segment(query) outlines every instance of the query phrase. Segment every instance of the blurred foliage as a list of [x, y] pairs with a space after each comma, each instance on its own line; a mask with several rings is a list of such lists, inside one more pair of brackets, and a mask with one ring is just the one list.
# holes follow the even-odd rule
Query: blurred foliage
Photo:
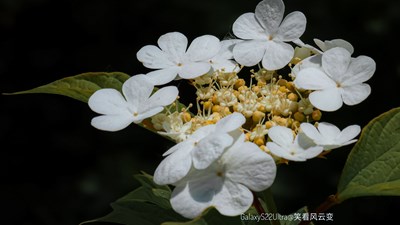
[[[104, 215], [111, 211], [109, 204], [134, 189], [138, 184], [132, 176], [142, 170], [151, 174], [162, 158], [161, 154], [170, 147], [172, 143], [140, 127], [133, 125], [123, 131], [112, 133], [97, 130], [90, 126], [90, 120], [95, 115], [86, 104], [61, 96], [43, 95], [22, 95], [18, 96], [0, 96], [0, 139], [2, 154], [0, 158], [1, 190], [0, 198], [6, 207], [1, 212], [0, 223], [10, 225], [69, 225]], [[120, 71], [132, 75], [149, 71], [136, 60], [136, 53], [143, 45], [155, 43], [160, 35], [172, 31], [181, 31], [191, 40], [198, 35], [212, 34], [222, 38], [228, 34], [235, 19], [243, 13], [253, 11], [259, 0], [209, 0], [195, 1], [173, 0], [142, 0], [0, 0], [0, 92], [11, 92], [33, 88], [75, 74], [98, 71]], [[346, 107], [334, 113], [324, 113], [322, 119], [342, 127], [352, 124], [366, 125], [368, 121], [382, 113], [399, 105], [398, 88], [400, 81], [400, 59], [397, 30], [400, 25], [400, 1], [362, 0], [314, 0], [302, 1], [286, 0], [286, 14], [295, 10], [303, 11], [309, 21], [303, 40], [310, 44], [313, 38], [326, 39], [342, 38], [354, 44], [356, 55], [368, 55], [377, 62], [377, 70], [374, 77], [368, 82], [372, 87], [372, 94], [365, 102], [353, 107]], [[312, 208], [319, 204], [330, 194], [335, 193], [338, 180], [350, 147], [335, 150], [325, 159], [317, 159], [304, 163], [294, 163], [279, 167], [277, 179], [273, 187], [279, 212], [290, 213], [306, 205]], [[400, 200], [396, 198], [370, 198], [366, 197], [347, 201], [331, 210], [334, 215], [334, 224], [386, 223], [392, 212], [400, 211]], [[182, 98], [183, 102], [195, 94], [183, 80], [176, 83], [185, 94]]]

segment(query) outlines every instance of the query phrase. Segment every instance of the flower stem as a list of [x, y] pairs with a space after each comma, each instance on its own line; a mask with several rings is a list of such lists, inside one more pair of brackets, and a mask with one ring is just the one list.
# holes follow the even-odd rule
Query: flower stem
[[[339, 203], [339, 201], [337, 197], [337, 195], [329, 195], [327, 199], [314, 210], [310, 212], [320, 213], [324, 212], [333, 206]], [[311, 223], [311, 221], [303, 221], [298, 225], [307, 225]]]
[[[269, 188], [262, 192], [262, 196], [267, 208], [268, 213], [271, 213], [272, 215], [277, 215], [278, 213], [276, 205], [274, 200], [273, 197], [272, 193], [271, 188]], [[280, 225], [280, 221], [278, 220], [271, 220], [271, 225]], [[272, 216], [274, 217], [276, 216]]]

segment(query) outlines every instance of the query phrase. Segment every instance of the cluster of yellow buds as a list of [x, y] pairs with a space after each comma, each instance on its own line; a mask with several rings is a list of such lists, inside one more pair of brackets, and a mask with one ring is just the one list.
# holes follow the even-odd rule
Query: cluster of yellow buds
[[[178, 110], [169, 110], [165, 113], [161, 113], [152, 118], [153, 125], [156, 130], [178, 142], [185, 140], [185, 138], [199, 128], [210, 124], [214, 124], [222, 118], [234, 112], [238, 112], [242, 114], [246, 117], [247, 121], [243, 127], [247, 140], [255, 143], [262, 149], [266, 151], [265, 145], [269, 127], [270, 128], [277, 125], [288, 127], [297, 133], [302, 122], [316, 122], [321, 119], [322, 113], [311, 104], [308, 98], [310, 91], [296, 89], [289, 73], [285, 78], [274, 71], [269, 71], [265, 69], [260, 69], [257, 71], [251, 70], [248, 82], [244, 79], [239, 77], [237, 72], [233, 72], [227, 73], [219, 70], [204, 75], [192, 80], [191, 84], [196, 88], [196, 97], [197, 114], [193, 115], [188, 111], [192, 106]], [[172, 107], [177, 107], [175, 103]]]

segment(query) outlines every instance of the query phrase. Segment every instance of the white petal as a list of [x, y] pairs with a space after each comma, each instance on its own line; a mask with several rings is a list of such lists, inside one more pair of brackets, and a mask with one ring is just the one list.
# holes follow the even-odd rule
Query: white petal
[[204, 138], [208, 136], [208, 135], [216, 130], [216, 125], [212, 124], [210, 125], [204, 126], [196, 130], [190, 137], [191, 140], [199, 141]]
[[367, 84], [363, 83], [351, 86], [347, 86], [340, 88], [343, 100], [346, 105], [355, 105], [360, 103], [366, 99], [370, 94], [371, 92], [371, 87]]
[[326, 48], [327, 49], [323, 51], [325, 51], [332, 48], [337, 47], [341, 47], [346, 49], [351, 54], [355, 53], [354, 52], [354, 49], [352, 45], [348, 42], [342, 39], [334, 39], [330, 41], [325, 41]]
[[319, 39], [315, 38], [313, 39], [316, 45], [324, 52], [327, 50], [328, 50], [328, 48], [325, 42], [324, 42]]
[[235, 112], [223, 118], [216, 123], [216, 131], [221, 132], [230, 132], [234, 130], [239, 129], [246, 121], [245, 117], [240, 113]]
[[172, 184], [177, 182], [187, 175], [192, 165], [191, 154], [192, 148], [181, 148], [166, 157], [158, 166], [154, 174], [154, 183], [161, 185]]
[[222, 71], [222, 70], [227, 73], [234, 72], [239, 72], [240, 70], [240, 68], [237, 63], [232, 60], [220, 59], [216, 58], [215, 60], [215, 57], [212, 61], [211, 66], [212, 67], [214, 71], [218, 71], [216, 70]]
[[220, 42], [221, 46], [221, 48], [218, 54], [217, 55], [218, 58], [227, 59], [233, 59], [233, 48], [235, 45], [236, 44], [242, 42], [242, 40], [238, 39], [226, 39], [228, 40], [223, 40]]
[[303, 132], [298, 132], [295, 138], [294, 145], [298, 145], [300, 148], [305, 149], [316, 146], [317, 144], [311, 139]]
[[320, 69], [312, 67], [310, 67], [300, 70], [300, 71], [297, 75], [295, 81], [294, 79], [294, 83], [297, 88], [309, 90], [320, 90], [332, 88], [336, 88], [336, 83], [322, 71]]
[[306, 23], [307, 23], [305, 15], [302, 13], [297, 11], [291, 13], [286, 16], [279, 28], [276, 38], [278, 38], [278, 39], [286, 42], [295, 40], [300, 38], [301, 36], [304, 32], [306, 27]]
[[341, 94], [338, 88], [334, 87], [335, 88], [331, 88], [320, 90], [318, 90], [313, 92], [309, 95], [309, 99], [312, 105], [313, 105], [319, 109], [325, 111], [335, 111], [340, 108], [343, 104], [343, 102]]
[[351, 56], [349, 52], [345, 49], [340, 47], [336, 47], [331, 49], [330, 49], [323, 54], [322, 59], [322, 65], [325, 71], [333, 80], [337, 81], [341, 81], [343, 76], [345, 75], [348, 68], [351, 60]]
[[141, 110], [136, 117], [134, 114], [134, 120], [133, 122], [137, 124], [141, 123], [144, 119], [151, 117], [159, 113], [164, 110], [164, 107], [158, 106], [154, 106], [151, 108], [146, 108], [146, 110], [145, 111]]
[[340, 129], [334, 125], [326, 122], [321, 122], [319, 123], [318, 124], [318, 129], [321, 134], [325, 139], [332, 140], [337, 137], [340, 133]]
[[375, 71], [376, 67], [375, 61], [371, 58], [366, 56], [360, 56], [352, 59], [346, 75], [347, 76], [342, 78], [343, 80], [342, 85], [345, 86], [350, 86], [356, 84], [362, 83], [370, 79], [373, 75]]
[[154, 85], [163, 85], [170, 82], [175, 79], [176, 75], [177, 76], [179, 69], [180, 71], [179, 67], [174, 67], [170, 68], [158, 70], [153, 71], [146, 74], [148, 77], [150, 82]]
[[351, 140], [354, 139], [361, 131], [361, 129], [359, 125], [351, 125], [342, 130], [342, 132], [337, 136], [335, 141], [339, 144], [342, 145], [346, 144], [350, 144], [356, 141], [357, 140]]
[[267, 38], [267, 34], [266, 34], [264, 29], [259, 23], [256, 19], [254, 13], [245, 13], [240, 16], [234, 23], [232, 29], [233, 33], [238, 37], [242, 39], [250, 40], [255, 39], [263, 39]]
[[236, 216], [245, 213], [250, 207], [253, 201], [253, 195], [250, 190], [241, 184], [235, 183], [228, 180], [225, 180], [224, 184], [221, 190], [216, 194], [214, 199], [213, 204], [218, 211], [223, 215], [228, 216]]
[[[323, 149], [323, 147], [321, 146], [316, 146], [305, 149], [304, 151], [300, 151], [297, 156], [300, 158], [305, 159], [303, 160], [315, 158], [317, 156], [322, 153]], [[302, 159], [301, 161], [303, 161]]]
[[174, 65], [174, 64], [171, 60], [170, 56], [166, 53], [162, 51], [157, 47], [153, 45], [149, 45], [142, 47], [137, 53], [137, 59], [141, 62], [142, 62], [144, 66], [148, 68], [155, 69], [168, 68]]
[[165, 156], [166, 156], [173, 153], [174, 152], [182, 148], [183, 149], [191, 148], [192, 150], [194, 147], [193, 142], [189, 141], [185, 141], [181, 142], [175, 145], [168, 150], [162, 155]]
[[282, 0], [266, 0], [262, 1], [256, 6], [255, 13], [257, 19], [269, 33], [269, 34], [273, 34], [276, 33], [281, 22], [282, 21], [285, 8], [284, 4]]
[[281, 146], [284, 147], [290, 146], [293, 142], [294, 138], [292, 131], [292, 130], [286, 127], [280, 126], [275, 126], [271, 128], [270, 128], [268, 132], [268, 136], [272, 141]]
[[132, 77], [125, 81], [122, 87], [122, 91], [129, 105], [132, 109], [132, 110], [136, 111], [141, 110], [137, 108], [142, 105], [143, 102], [147, 101], [154, 88], [154, 86], [148, 78], [147, 76], [139, 74], [139, 75], [132, 76]]
[[291, 146], [287, 147], [284, 147], [280, 146], [273, 142], [268, 142], [267, 144], [267, 148], [270, 150], [273, 155], [289, 160], [294, 161], [305, 161], [305, 159], [304, 158], [300, 158], [296, 155], [293, 155], [289, 153]]
[[176, 99], [178, 95], [178, 89], [174, 86], [169, 86], [159, 89], [141, 106], [142, 108], [141, 112], [151, 108], [159, 106], [166, 106], [172, 104]]
[[127, 102], [126, 101], [120, 92], [114, 89], [106, 88], [105, 89], [101, 89], [92, 94], [89, 99], [88, 102], [89, 107], [95, 112], [101, 114], [122, 114], [129, 113], [128, 106]]
[[211, 205], [211, 201], [197, 201], [192, 197], [190, 192], [189, 189], [189, 185], [185, 184], [180, 186], [175, 187], [172, 193], [170, 201], [171, 205], [175, 212], [177, 212], [184, 217], [191, 219], [196, 217], [200, 215], [203, 211]]
[[258, 146], [253, 143], [248, 142], [244, 142], [240, 145], [235, 147], [231, 147], [222, 157], [223, 162], [226, 164], [226, 177], [230, 179], [236, 183], [240, 183], [254, 191], [261, 191], [271, 186], [274, 181], [276, 174], [276, 165], [272, 157], [268, 154], [260, 150]]
[[178, 62], [180, 61], [185, 53], [187, 47], [188, 41], [186, 37], [182, 33], [176, 32], [171, 32], [161, 36], [158, 40], [158, 44], [160, 48], [170, 56], [172, 61]]
[[300, 127], [302, 132], [308, 137], [317, 143], [318, 142], [323, 139], [322, 135], [320, 134], [315, 126], [309, 123], [301, 123]]
[[227, 147], [233, 143], [233, 138], [229, 135], [225, 133], [217, 133], [209, 135], [198, 142], [192, 152], [193, 164], [196, 169], [205, 169], [218, 158], [219, 158], [224, 151], [226, 147]]
[[265, 53], [262, 62], [263, 67], [267, 69], [268, 70], [276, 70], [280, 69], [284, 67], [290, 62], [294, 55], [294, 50], [292, 46], [286, 43], [281, 42], [269, 41], [268, 40], [266, 47]]
[[234, 46], [233, 51], [234, 59], [241, 65], [245, 66], [250, 67], [255, 65], [261, 61], [265, 53], [266, 47], [266, 41], [250, 40], [252, 41], [244, 41], [237, 44]]
[[120, 115], [105, 115], [94, 117], [91, 122], [91, 125], [96, 128], [101, 130], [108, 131], [118, 131], [123, 129], [130, 125], [133, 121], [133, 115], [127, 114], [123, 114], [125, 115], [118, 114]]
[[219, 39], [214, 36], [210, 35], [203, 35], [193, 40], [188, 49], [185, 56], [186, 57], [192, 62], [209, 60], [213, 57], [219, 52], [221, 47]]
[[200, 76], [205, 74], [210, 71], [211, 67], [211, 65], [207, 62], [194, 62], [192, 63], [185, 63], [181, 68], [181, 69], [178, 74], [179, 76], [180, 77], [186, 79], [192, 79]]
[[296, 77], [297, 77], [297, 74], [302, 70], [308, 68], [314, 68], [318, 69], [322, 71], [322, 55], [318, 54], [320, 55], [314, 55], [306, 58], [301, 61], [293, 67], [292, 71], [292, 75]]

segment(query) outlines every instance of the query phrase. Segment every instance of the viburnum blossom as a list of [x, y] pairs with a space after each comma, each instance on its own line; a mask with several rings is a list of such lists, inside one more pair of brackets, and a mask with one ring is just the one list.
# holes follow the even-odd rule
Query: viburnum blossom
[[357, 139], [353, 139], [360, 133], [361, 129], [359, 125], [352, 125], [347, 127], [341, 131], [335, 125], [325, 122], [320, 122], [317, 127], [309, 123], [302, 123], [300, 127], [303, 132], [318, 145], [323, 147], [325, 151], [337, 148], [343, 146], [351, 144], [357, 141]]
[[105, 115], [98, 116], [92, 119], [91, 124], [98, 129], [109, 131], [117, 131], [125, 128], [132, 123], [140, 123], [142, 120], [152, 116], [162, 111], [165, 106], [169, 105], [175, 101], [178, 95], [178, 89], [174, 86], [165, 87], [158, 90], [153, 94], [154, 85], [148, 80], [147, 76], [139, 74], [132, 77], [125, 81], [122, 87], [123, 96], [118, 90], [107, 88], [98, 90], [90, 97], [88, 103], [90, 108], [97, 113]]
[[143, 63], [144, 66], [151, 69], [158, 69], [147, 74], [147, 75], [155, 85], [160, 85], [165, 84], [177, 78], [192, 79], [207, 73], [211, 67], [209, 60], [215, 56], [220, 51], [221, 45], [219, 39], [211, 35], [203, 35], [193, 40], [189, 47], [187, 47], [188, 43], [187, 37], [178, 32], [171, 32], [161, 36], [158, 40], [158, 47], [153, 45], [147, 45], [143, 47], [138, 51], [137, 56], [138, 60]]
[[253, 202], [253, 194], [250, 190], [257, 191], [261, 191], [271, 186], [276, 176], [276, 166], [274, 161], [271, 156], [259, 149], [255, 144], [244, 141], [244, 135], [242, 134], [231, 147], [226, 150], [219, 159], [215, 160], [211, 165], [202, 170], [192, 169], [187, 176], [177, 183], [175, 188], [172, 193], [171, 204], [174, 210], [187, 218], [193, 218], [200, 215], [206, 208], [213, 206], [223, 215], [232, 216], [239, 215], [247, 211]]
[[303, 13], [297, 11], [289, 14], [283, 19], [284, 11], [284, 4], [282, 0], [263, 0], [258, 4], [254, 13], [246, 13], [240, 16], [233, 24], [233, 33], [245, 41], [236, 44], [233, 50], [233, 54], [236, 61], [240, 64], [246, 66], [253, 66], [262, 61], [262, 66], [268, 70], [274, 70], [281, 69], [289, 63], [294, 54], [294, 50], [292, 46], [285, 42], [291, 42], [297, 40], [304, 33], [306, 25], [306, 18]]
[[160, 164], [157, 168], [154, 175], [154, 181], [158, 184], [172, 184], [183, 178], [189, 171], [193, 165], [197, 169], [205, 169], [215, 160], [219, 157], [228, 146], [232, 145], [235, 134], [230, 133], [239, 129], [244, 124], [245, 120], [244, 115], [237, 113], [231, 114], [218, 121], [215, 125], [213, 124], [202, 127], [198, 129], [184, 141], [177, 144], [164, 153], [164, 156], [167, 156]]
[[280, 126], [276, 126], [269, 129], [268, 135], [273, 142], [268, 142], [267, 147], [271, 152], [273, 154], [277, 156], [288, 160], [295, 161], [304, 161], [315, 157], [319, 155], [323, 150], [323, 146], [318, 146], [311, 142], [312, 141], [303, 134], [305, 133], [298, 133], [295, 137], [292, 130], [286, 127]]
[[[323, 111], [335, 111], [343, 105], [355, 105], [367, 98], [371, 90], [369, 85], [364, 83], [375, 73], [375, 61], [366, 56], [351, 57], [355, 49], [350, 43], [342, 39], [324, 40], [314, 39], [316, 48], [299, 40], [306, 28], [306, 19], [302, 12], [293, 12], [284, 17], [284, 3], [280, 0], [263, 0], [257, 6], [254, 13], [245, 13], [235, 21], [232, 28], [235, 39], [220, 40], [212, 35], [205, 35], [195, 38], [189, 46], [186, 36], [178, 32], [167, 33], [159, 37], [157, 44], [144, 46], [137, 53], [137, 58], [146, 67], [154, 70], [145, 75], [140, 74], [132, 77], [123, 84], [121, 93], [114, 89], [100, 89], [89, 98], [89, 105], [92, 110], [103, 115], [93, 118], [92, 125], [99, 129], [111, 131], [121, 130], [134, 122], [177, 143], [163, 154], [164, 158], [154, 172], [153, 180], [156, 185], [175, 185], [170, 200], [171, 206], [178, 213], [187, 218], [199, 217], [208, 207], [215, 207], [222, 215], [235, 216], [245, 213], [252, 205], [256, 206], [258, 199], [254, 199], [255, 193], [270, 187], [274, 181], [278, 164], [304, 161], [320, 156], [325, 156], [333, 149], [356, 142], [361, 129], [359, 125], [351, 125], [342, 130], [330, 123], [321, 121]], [[153, 86], [166, 84], [175, 79], [188, 79], [185, 83], [194, 87], [195, 99], [185, 106], [177, 100], [178, 92], [176, 87], [164, 87], [156, 91]], [[242, 69], [261, 63], [258, 68]], [[298, 45], [295, 50], [290, 43]], [[198, 112], [190, 112], [194, 107]], [[257, 209], [260, 214], [264, 210]]]
[[311, 103], [316, 107], [325, 111], [334, 111], [340, 108], [343, 104], [343, 102], [347, 105], [354, 105], [360, 103], [368, 97], [371, 91], [370, 85], [363, 83], [371, 78], [375, 71], [375, 64], [374, 60], [366, 56], [360, 56], [356, 58], [352, 58], [350, 54], [346, 49], [339, 47], [335, 47], [323, 53], [321, 63], [321, 69], [312, 67], [306, 68], [299, 71], [294, 82], [297, 88], [310, 90], [314, 90], [309, 96]]

